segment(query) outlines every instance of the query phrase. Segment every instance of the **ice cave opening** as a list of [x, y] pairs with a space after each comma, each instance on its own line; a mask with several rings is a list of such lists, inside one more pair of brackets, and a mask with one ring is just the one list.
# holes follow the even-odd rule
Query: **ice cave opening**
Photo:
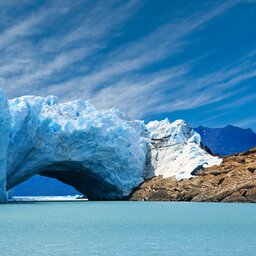
[[[78, 162], [68, 161], [61, 161], [63, 162], [52, 163], [46, 166], [41, 167], [36, 171], [31, 172], [25, 176], [18, 178], [16, 175], [15, 179], [11, 176], [7, 177], [7, 190], [12, 189], [12, 195], [16, 195], [20, 196], [22, 192], [22, 189], [31, 188], [31, 183], [33, 187], [32, 190], [36, 190], [37, 185], [41, 190], [44, 185], [47, 192], [47, 186], [57, 185], [58, 187], [62, 182], [68, 186], [68, 191], [73, 190], [73, 193], [77, 194], [84, 195], [90, 200], [105, 200], [110, 198], [114, 198], [119, 192], [117, 187], [106, 179], [89, 169], [85, 169], [85, 168], [82, 164]], [[25, 194], [24, 196], [31, 196], [40, 195], [36, 193], [36, 192], [32, 195]], [[49, 182], [49, 178], [56, 180]]]
[[50, 197], [63, 196], [61, 197], [70, 196], [83, 195], [82, 193], [78, 191], [73, 187], [62, 182], [54, 178], [52, 178], [40, 175], [41, 174], [36, 174], [30, 178], [14, 187], [11, 192], [11, 196], [17, 197], [30, 197], [39, 196]]

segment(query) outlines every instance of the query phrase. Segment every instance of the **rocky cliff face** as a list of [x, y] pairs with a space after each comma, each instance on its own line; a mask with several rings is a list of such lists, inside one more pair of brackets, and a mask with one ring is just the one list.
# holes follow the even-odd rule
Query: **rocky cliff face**
[[131, 200], [168, 201], [186, 201], [209, 202], [256, 202], [256, 147], [248, 151], [230, 156], [224, 157], [221, 166], [214, 166], [204, 169], [198, 170], [192, 178], [179, 181], [173, 178], [168, 178], [164, 179], [161, 177], [155, 177], [145, 182], [131, 194]]

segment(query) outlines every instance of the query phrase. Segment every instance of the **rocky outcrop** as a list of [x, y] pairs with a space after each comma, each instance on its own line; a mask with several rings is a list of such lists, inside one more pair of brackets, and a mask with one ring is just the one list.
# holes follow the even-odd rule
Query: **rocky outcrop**
[[242, 153], [224, 157], [221, 166], [214, 166], [207, 168], [203, 168], [194, 173], [195, 176], [189, 179], [178, 181], [174, 178], [168, 178], [164, 179], [159, 176], [146, 181], [132, 193], [130, 200], [168, 201], [185, 201], [208, 202], [256, 202], [256, 147], [250, 150]]

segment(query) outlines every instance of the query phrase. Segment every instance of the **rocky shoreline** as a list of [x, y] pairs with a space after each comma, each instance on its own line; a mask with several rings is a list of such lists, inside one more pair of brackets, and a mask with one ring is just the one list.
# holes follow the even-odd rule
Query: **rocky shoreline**
[[195, 176], [189, 179], [178, 181], [174, 178], [168, 178], [164, 179], [160, 176], [147, 180], [134, 190], [130, 197], [130, 200], [135, 201], [183, 201], [206, 202], [256, 202], [256, 148], [251, 149], [251, 150], [241, 153], [223, 157], [223, 163], [219, 166], [214, 166], [199, 170], [194, 174]]

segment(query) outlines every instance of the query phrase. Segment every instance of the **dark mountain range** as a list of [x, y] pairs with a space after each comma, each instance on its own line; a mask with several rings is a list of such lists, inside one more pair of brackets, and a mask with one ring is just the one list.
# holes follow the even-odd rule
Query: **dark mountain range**
[[209, 148], [215, 154], [222, 156], [229, 155], [245, 151], [250, 149], [256, 146], [256, 133], [251, 129], [245, 129], [237, 127], [230, 125], [223, 128], [209, 128], [201, 126], [193, 129], [200, 134], [202, 138], [202, 143]]

